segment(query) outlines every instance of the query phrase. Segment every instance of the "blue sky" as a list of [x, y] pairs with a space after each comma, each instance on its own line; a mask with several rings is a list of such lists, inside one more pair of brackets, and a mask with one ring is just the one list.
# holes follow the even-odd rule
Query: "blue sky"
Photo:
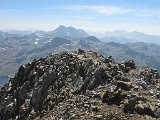
[[61, 25], [72, 26], [85, 29], [86, 31], [99, 32], [111, 31], [119, 29], [123, 29], [129, 31], [137, 31], [144, 32], [150, 34], [155, 34], [160, 35], [160, 0], [0, 0], [0, 29], [33, 29], [52, 30]]

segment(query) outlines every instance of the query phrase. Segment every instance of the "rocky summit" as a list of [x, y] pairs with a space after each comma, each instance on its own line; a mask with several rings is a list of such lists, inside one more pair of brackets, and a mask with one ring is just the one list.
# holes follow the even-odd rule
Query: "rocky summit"
[[137, 67], [133, 60], [124, 61], [120, 63], [117, 62], [110, 56], [106, 58], [99, 54], [91, 51], [86, 52], [79, 49], [78, 51], [70, 52], [63, 52], [55, 54], [51, 53], [45, 58], [41, 58], [30, 63], [21, 66], [15, 76], [8, 81], [1, 89], [0, 94], [0, 120], [11, 120], [16, 119], [23, 120], [29, 120], [33, 119], [38, 120], [66, 120], [70, 119], [75, 120], [141, 120], [153, 120], [160, 119], [160, 78], [158, 70], [145, 67], [141, 68]]

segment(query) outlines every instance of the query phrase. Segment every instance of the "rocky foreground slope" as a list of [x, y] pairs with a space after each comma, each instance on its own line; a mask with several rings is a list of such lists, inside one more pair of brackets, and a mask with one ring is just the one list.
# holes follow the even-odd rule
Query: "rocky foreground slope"
[[17, 74], [6, 84], [1, 88], [0, 95], [0, 120], [17, 119], [21, 120], [26, 119], [59, 120], [76, 119], [74, 120], [83, 119], [81, 120], [89, 119], [89, 120], [93, 119], [100, 120], [104, 119], [109, 120], [120, 120], [127, 119], [133, 120], [160, 119], [160, 78], [157, 70], [146, 68], [137, 68], [133, 60], [125, 61], [121, 63], [114, 61], [112, 57], [105, 58], [99, 54], [94, 52], [85, 52], [82, 50], [72, 52], [64, 52], [57, 54], [49, 54], [49, 56], [45, 58], [41, 58], [30, 63], [21, 66]]

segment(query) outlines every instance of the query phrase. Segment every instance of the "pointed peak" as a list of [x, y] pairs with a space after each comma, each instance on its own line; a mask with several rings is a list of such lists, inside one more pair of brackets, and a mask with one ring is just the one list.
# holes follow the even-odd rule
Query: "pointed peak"
[[67, 27], [63, 25], [59, 25], [58, 29], [59, 28], [65, 28]]
[[53, 31], [51, 31], [52, 35], [55, 37], [61, 37], [68, 36], [72, 37], [77, 38], [87, 37], [88, 35], [89, 34], [82, 29], [76, 29], [76, 28], [71, 26], [67, 27], [63, 25], [61, 25]]

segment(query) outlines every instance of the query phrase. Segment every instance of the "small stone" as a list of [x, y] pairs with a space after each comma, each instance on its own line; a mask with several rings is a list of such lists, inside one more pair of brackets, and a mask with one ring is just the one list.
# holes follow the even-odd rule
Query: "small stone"
[[96, 120], [103, 120], [104, 116], [103, 118], [103, 115], [96, 115]]
[[97, 106], [93, 106], [91, 107], [92, 111], [97, 112], [98, 112], [98, 107]]
[[144, 114], [144, 108], [142, 104], [138, 104], [135, 108], [137, 113], [140, 114]]

